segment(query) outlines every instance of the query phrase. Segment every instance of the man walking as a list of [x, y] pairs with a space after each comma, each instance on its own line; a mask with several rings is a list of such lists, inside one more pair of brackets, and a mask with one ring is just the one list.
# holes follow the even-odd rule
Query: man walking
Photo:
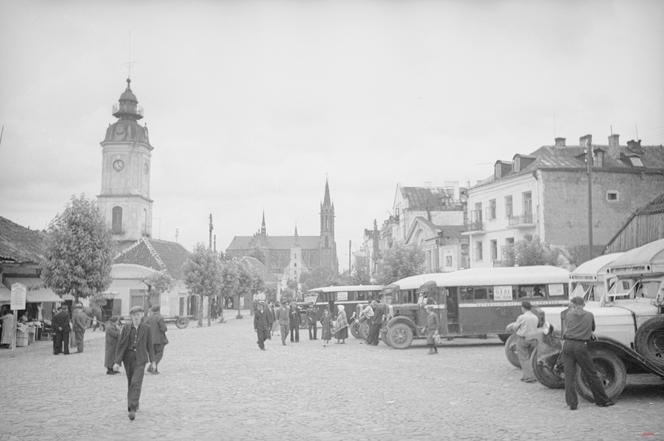
[[70, 319], [67, 305], [63, 304], [52, 320], [52, 325], [55, 333], [53, 340], [53, 351], [54, 355], [62, 354], [64, 349], [64, 354], [69, 355]]
[[127, 402], [128, 404], [128, 418], [133, 421], [138, 410], [143, 378], [144, 378], [145, 364], [151, 361], [151, 366], [154, 370], [156, 367], [154, 360], [155, 359], [153, 346], [151, 341], [150, 330], [147, 324], [141, 323], [143, 312], [143, 308], [139, 306], [133, 306], [130, 311], [131, 323], [123, 328], [117, 348], [115, 358], [114, 371], [119, 370], [119, 362], [124, 363], [128, 384]]
[[150, 330], [150, 335], [155, 356], [154, 361], [154, 370], [151, 364], [148, 368], [148, 372], [159, 375], [158, 366], [163, 357], [165, 346], [169, 342], [166, 336], [167, 326], [163, 317], [160, 313], [160, 306], [156, 305], [151, 307], [151, 315], [147, 317], [146, 322]]
[[564, 366], [565, 386], [565, 398], [570, 410], [576, 410], [578, 406], [578, 396], [575, 388], [576, 368], [578, 364], [589, 383], [596, 406], [607, 407], [615, 404], [606, 394], [597, 370], [590, 355], [587, 345], [594, 337], [595, 324], [593, 314], [584, 310], [585, 303], [582, 297], [575, 297], [570, 300], [570, 308], [561, 315], [562, 323], [563, 346], [562, 351], [562, 361]]
[[436, 344], [436, 335], [439, 330], [439, 320], [438, 316], [435, 312], [434, 305], [430, 304], [426, 306], [427, 315], [426, 322], [426, 331], [427, 343], [429, 347], [429, 351], [428, 354], [437, 354], [438, 352]]
[[316, 309], [312, 303], [307, 310], [307, 321], [309, 336], [309, 340], [317, 340], [317, 328]]
[[533, 338], [536, 332], [539, 319], [532, 311], [532, 307], [531, 303], [527, 301], [522, 301], [521, 306], [522, 314], [518, 316], [515, 322], [511, 323], [507, 326], [507, 330], [513, 332], [517, 335], [517, 340], [516, 345], [518, 358], [522, 369], [522, 376], [521, 381], [528, 383], [532, 383], [537, 382], [530, 360], [530, 354], [537, 344], [537, 340]]
[[84, 336], [86, 328], [89, 326], [90, 320], [87, 314], [83, 311], [82, 304], [78, 303], [74, 306], [74, 311], [72, 317], [72, 321], [74, 332], [75, 338], [75, 342], [77, 349], [77, 353], [82, 353], [84, 349]]
[[286, 339], [288, 335], [289, 331], [289, 325], [290, 321], [289, 316], [289, 310], [286, 303], [282, 302], [281, 307], [277, 311], [277, 319], [280, 326], [280, 330], [282, 345], [286, 345]]
[[261, 350], [265, 351], [265, 346], [264, 342], [269, 336], [269, 332], [270, 326], [269, 322], [268, 313], [264, 301], [259, 301], [257, 309], [254, 314], [254, 328], [257, 334], [257, 343], [260, 349]]
[[267, 314], [268, 326], [268, 330], [267, 339], [271, 340], [273, 325], [276, 319], [275, 314], [274, 305], [270, 301], [266, 309]]
[[290, 337], [290, 341], [293, 342], [299, 343], [299, 329], [301, 321], [300, 314], [300, 310], [298, 306], [293, 302], [290, 305], [289, 315]]
[[379, 303], [375, 300], [372, 300], [371, 305], [372, 310], [373, 314], [370, 319], [370, 323], [369, 334], [367, 341], [368, 344], [375, 345], [379, 345], [380, 335], [380, 330], [382, 326], [386, 313], [386, 307], [383, 303]]

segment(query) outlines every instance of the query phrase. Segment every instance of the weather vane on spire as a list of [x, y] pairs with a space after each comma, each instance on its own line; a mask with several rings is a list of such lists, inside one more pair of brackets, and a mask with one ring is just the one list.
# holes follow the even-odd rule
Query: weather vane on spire
[[132, 51], [133, 47], [132, 31], [130, 31], [129, 34], [129, 54], [128, 61], [124, 63], [127, 67], [127, 79], [129, 84], [131, 76], [131, 70], [134, 63], [135, 65], [135, 60], [132, 60]]

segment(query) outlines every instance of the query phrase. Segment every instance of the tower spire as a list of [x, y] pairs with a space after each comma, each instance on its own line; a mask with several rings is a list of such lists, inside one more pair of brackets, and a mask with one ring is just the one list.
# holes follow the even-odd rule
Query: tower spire
[[329, 187], [328, 180], [326, 176], [325, 190], [324, 199], [323, 205], [328, 207], [331, 205], [331, 201]]

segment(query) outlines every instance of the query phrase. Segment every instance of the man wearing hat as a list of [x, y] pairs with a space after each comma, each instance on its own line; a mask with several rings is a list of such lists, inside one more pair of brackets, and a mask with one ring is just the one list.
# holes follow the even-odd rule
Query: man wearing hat
[[576, 368], [578, 364], [589, 384], [596, 406], [607, 407], [615, 404], [606, 394], [597, 370], [592, 360], [587, 346], [588, 342], [594, 339], [593, 332], [595, 328], [594, 315], [590, 312], [584, 310], [585, 303], [582, 297], [573, 297], [570, 301], [569, 309], [561, 314], [563, 343], [562, 354], [562, 361], [564, 366], [565, 386], [565, 395], [566, 403], [571, 410], [576, 410], [578, 405], [578, 398], [575, 387], [576, 373]]
[[154, 361], [154, 370], [151, 365], [148, 367], [148, 371], [155, 375], [159, 374], [158, 365], [163, 357], [165, 345], [168, 344], [168, 340], [166, 336], [167, 326], [163, 317], [160, 313], [160, 306], [155, 305], [150, 308], [151, 313], [145, 321], [150, 330], [150, 335], [155, 356]]
[[257, 334], [257, 343], [260, 349], [261, 350], [265, 350], [265, 346], [264, 341], [268, 338], [270, 326], [268, 318], [268, 313], [265, 304], [265, 302], [261, 300], [258, 304], [257, 308], [254, 314], [254, 328]]
[[148, 325], [141, 322], [143, 314], [143, 308], [139, 306], [133, 306], [130, 311], [131, 323], [123, 327], [119, 342], [116, 350], [114, 370], [118, 371], [120, 362], [124, 363], [128, 384], [128, 391], [127, 395], [128, 407], [128, 416], [130, 420], [134, 421], [136, 412], [139, 407], [139, 402], [146, 363], [151, 362], [152, 370], [156, 367], [154, 351], [150, 334], [150, 330]]
[[76, 302], [72, 316], [72, 322], [75, 338], [75, 342], [77, 349], [77, 353], [82, 353], [84, 349], [84, 336], [86, 328], [90, 325], [90, 320], [87, 314], [83, 310], [82, 304]]
[[527, 301], [522, 301], [521, 306], [522, 314], [518, 316], [515, 322], [508, 324], [506, 330], [516, 333], [517, 339], [516, 346], [518, 358], [522, 369], [522, 376], [521, 381], [528, 383], [532, 383], [537, 382], [530, 360], [531, 351], [537, 346], [537, 341], [534, 337], [536, 333], [539, 320], [537, 316], [531, 311], [532, 307], [531, 303]]

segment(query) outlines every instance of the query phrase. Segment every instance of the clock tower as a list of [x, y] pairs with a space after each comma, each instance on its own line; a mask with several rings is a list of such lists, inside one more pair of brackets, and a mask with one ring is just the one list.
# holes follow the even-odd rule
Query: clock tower
[[107, 128], [105, 139], [100, 143], [102, 148], [102, 179], [101, 192], [97, 198], [98, 206], [114, 241], [134, 241], [144, 237], [151, 237], [152, 227], [152, 201], [150, 193], [151, 152], [153, 148], [149, 142], [147, 125], [139, 125], [138, 120], [143, 119], [143, 111], [130, 87], [132, 81], [128, 78], [126, 89], [119, 98], [119, 103], [113, 106], [113, 114], [118, 120]]

